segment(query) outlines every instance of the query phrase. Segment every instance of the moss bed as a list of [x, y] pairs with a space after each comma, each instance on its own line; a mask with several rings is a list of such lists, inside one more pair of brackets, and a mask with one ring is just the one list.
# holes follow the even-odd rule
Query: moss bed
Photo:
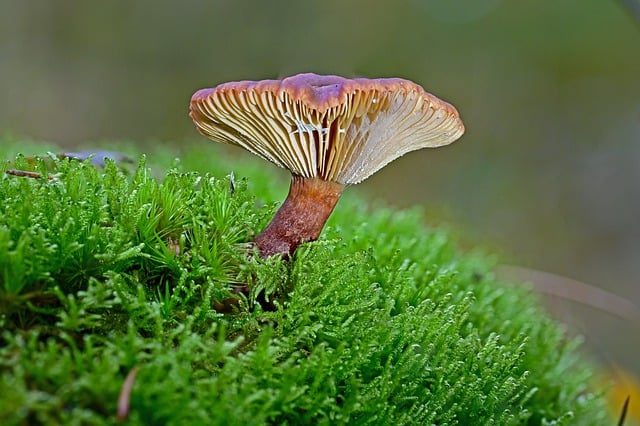
[[[593, 369], [559, 325], [547, 316], [530, 290], [495, 280], [492, 257], [476, 252], [461, 252], [447, 231], [427, 227], [421, 212], [368, 207], [367, 202], [347, 189], [318, 242], [303, 245], [290, 261], [258, 259], [248, 242], [265, 226], [286, 194], [287, 185], [267, 164], [233, 162], [207, 143], [185, 149], [176, 162], [163, 150], [150, 151], [138, 164], [126, 165], [109, 161], [102, 167], [45, 154], [48, 148], [15, 140], [3, 140], [0, 170], [0, 424], [117, 424], [118, 399], [127, 375], [133, 378], [126, 424], [225, 425], [367, 424], [376, 425], [427, 424], [580, 424], [607, 425], [602, 390], [589, 387]], [[6, 175], [6, 169], [31, 170], [53, 179]], [[237, 296], [233, 287], [248, 284], [252, 290], [248, 296]], [[221, 310], [221, 303], [235, 295], [240, 302]], [[15, 154], [41, 155], [39, 160]]]

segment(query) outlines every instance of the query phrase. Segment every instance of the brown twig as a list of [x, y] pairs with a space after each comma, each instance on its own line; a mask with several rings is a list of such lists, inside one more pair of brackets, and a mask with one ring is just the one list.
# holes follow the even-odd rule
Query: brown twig
[[518, 266], [500, 265], [497, 269], [499, 276], [516, 281], [526, 281], [532, 284], [534, 289], [541, 293], [558, 297], [592, 307], [630, 321], [634, 324], [640, 325], [640, 308], [628, 300], [595, 286], [589, 285], [576, 280], [547, 272]]
[[138, 370], [138, 366], [134, 366], [129, 372], [126, 377], [121, 389], [118, 400], [117, 409], [117, 418], [120, 422], [126, 420], [129, 415], [130, 409], [131, 392], [135, 381]]
[[625, 400], [623, 404], [622, 410], [618, 424], [618, 426], [623, 426], [628, 410], [630, 399], [630, 394]]
[[52, 180], [54, 177], [50, 175], [45, 176], [41, 174], [42, 173], [21, 170], [13, 169], [9, 169], [5, 171], [6, 174], [19, 177], [27, 177], [31, 178], [38, 179], [46, 177], [47, 179]]

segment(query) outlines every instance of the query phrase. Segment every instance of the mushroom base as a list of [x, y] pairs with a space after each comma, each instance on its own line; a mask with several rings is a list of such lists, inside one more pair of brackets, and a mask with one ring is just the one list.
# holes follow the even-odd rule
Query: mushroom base
[[316, 178], [307, 178], [297, 175], [293, 175], [289, 193], [285, 201], [267, 227], [255, 238], [254, 242], [259, 249], [260, 255], [264, 258], [279, 254], [287, 257], [294, 253], [298, 246], [304, 242], [313, 241], [317, 239], [340, 197], [344, 187], [340, 184]]

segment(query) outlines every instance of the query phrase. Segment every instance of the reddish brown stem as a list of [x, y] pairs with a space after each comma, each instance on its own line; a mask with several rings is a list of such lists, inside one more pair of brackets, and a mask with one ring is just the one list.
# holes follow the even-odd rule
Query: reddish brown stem
[[317, 178], [305, 178], [294, 174], [287, 198], [267, 227], [254, 240], [263, 258], [279, 254], [286, 256], [293, 254], [298, 246], [302, 243], [316, 240], [320, 234], [325, 224], [341, 195], [344, 186], [338, 183], [328, 181]]

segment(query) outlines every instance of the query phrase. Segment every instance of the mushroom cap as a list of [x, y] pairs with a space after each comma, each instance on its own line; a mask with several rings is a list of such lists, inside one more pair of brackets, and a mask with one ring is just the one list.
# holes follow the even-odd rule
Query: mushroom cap
[[422, 87], [408, 80], [397, 78], [368, 79], [364, 78], [348, 79], [337, 76], [324, 76], [307, 72], [280, 80], [247, 81], [231, 82], [198, 91], [191, 98], [190, 115], [200, 133], [216, 141], [239, 146], [300, 176], [316, 177], [346, 185], [359, 183], [395, 159], [409, 152], [427, 147], [438, 147], [452, 143], [464, 133], [464, 126], [455, 107], [426, 92]]

